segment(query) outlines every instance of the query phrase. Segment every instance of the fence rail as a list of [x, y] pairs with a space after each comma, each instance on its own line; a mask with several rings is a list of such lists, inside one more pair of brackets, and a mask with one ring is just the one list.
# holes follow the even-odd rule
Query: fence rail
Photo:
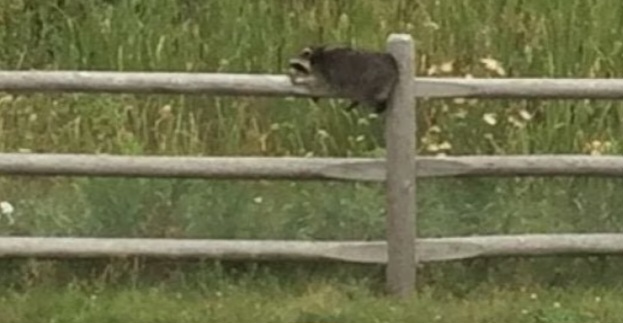
[[[595, 254], [623, 254], [623, 234], [570, 234], [435, 238], [415, 238], [415, 177], [506, 176], [623, 176], [623, 157], [572, 155], [415, 157], [415, 117], [413, 110], [416, 98], [450, 98], [457, 97], [491, 99], [506, 98], [571, 99], [623, 99], [623, 79], [539, 79], [531, 78], [499, 79], [431, 78], [414, 76], [414, 50], [411, 36], [392, 34], [388, 40], [387, 50], [397, 59], [400, 73], [398, 85], [391, 98], [386, 120], [387, 157], [383, 159], [365, 158], [328, 158], [186, 157], [0, 153], [0, 175], [74, 176], [174, 177], [228, 179], [352, 180], [385, 182], [387, 197], [387, 241], [367, 242], [339, 242], [193, 240], [13, 237], [0, 238], [0, 257], [71, 257], [130, 256], [200, 257], [219, 259], [286, 260], [323, 260], [387, 264], [387, 288], [394, 296], [406, 296], [413, 292], [417, 261], [442, 261], [481, 257]], [[286, 75], [203, 73], [124, 72], [51, 71], [2, 71], [0, 75], [0, 91], [15, 93], [42, 92], [138, 93], [155, 94], [196, 94], [250, 96], [336, 97], [336, 95], [292, 85]]]
[[[383, 182], [386, 178], [386, 160], [379, 158], [330, 158], [278, 157], [196, 157], [100, 155], [78, 154], [68, 154], [0, 153], [0, 174], [26, 176], [78, 176], [192, 178], [252, 180], [256, 179], [275, 180], [319, 180]], [[623, 156], [559, 155], [508, 155], [506, 156], [472, 156], [416, 157], [414, 161], [416, 169], [416, 177], [480, 177], [539, 176], [543, 177], [562, 176], [584, 176], [623, 177]]]
[[[134, 256], [176, 258], [195, 258], [219, 260], [292, 261], [320, 261], [377, 264], [384, 264], [388, 262], [386, 241], [308, 241], [286, 240], [227, 240], [203, 239], [111, 238], [49, 237], [2, 237], [0, 241], [0, 257], [9, 258], [26, 257], [68, 258], [126, 257]], [[596, 234], [534, 234], [491, 236], [428, 238], [416, 238], [417, 258], [418, 262], [434, 262], [487, 257], [546, 256], [585, 255], [623, 255], [623, 235], [611, 233], [600, 233]]]
[[[141, 72], [83, 71], [0, 71], [0, 91], [13, 92], [74, 92], [99, 93], [185, 94], [197, 94], [239, 96], [257, 96], [280, 97], [286, 96], [301, 97], [317, 96], [322, 97], [340, 97], [334, 94], [319, 90], [308, 89], [299, 85], [292, 85], [288, 77], [284, 75], [266, 74], [222, 73]], [[417, 98], [453, 98], [457, 97], [490, 99], [501, 98], [576, 99], [623, 99], [623, 79], [555, 78], [449, 78], [415, 77], [412, 92]]]

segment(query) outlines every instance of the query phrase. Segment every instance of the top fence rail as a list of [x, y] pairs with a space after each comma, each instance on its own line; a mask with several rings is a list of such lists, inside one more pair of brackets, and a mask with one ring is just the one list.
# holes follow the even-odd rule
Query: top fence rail
[[[118, 93], [175, 94], [197, 94], [251, 96], [338, 97], [330, 93], [313, 91], [301, 86], [293, 86], [286, 75], [272, 74], [151, 72], [76, 71], [1, 71], [0, 76], [0, 91], [13, 92], [73, 92]], [[500, 99], [523, 98], [546, 99], [623, 99], [623, 79], [544, 78], [460, 78], [416, 77], [414, 84], [414, 95], [418, 98], [479, 98]]]

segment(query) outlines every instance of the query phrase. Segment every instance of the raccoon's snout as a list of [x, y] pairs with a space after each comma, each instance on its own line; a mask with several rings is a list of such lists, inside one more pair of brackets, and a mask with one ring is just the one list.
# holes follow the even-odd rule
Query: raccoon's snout
[[296, 72], [308, 75], [311, 74], [311, 67], [309, 63], [309, 61], [297, 58], [294, 58], [289, 60], [289, 65], [292, 70]]

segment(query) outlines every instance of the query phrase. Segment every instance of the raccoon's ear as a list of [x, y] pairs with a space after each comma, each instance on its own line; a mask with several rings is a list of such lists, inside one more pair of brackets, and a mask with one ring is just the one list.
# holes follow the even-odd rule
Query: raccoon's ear
[[303, 48], [300, 54], [301, 57], [304, 58], [309, 58], [314, 51], [314, 46], [310, 46]]
[[299, 55], [301, 58], [305, 59], [309, 59], [316, 54], [317, 54], [324, 51], [325, 49], [325, 45], [311, 45], [302, 49]]

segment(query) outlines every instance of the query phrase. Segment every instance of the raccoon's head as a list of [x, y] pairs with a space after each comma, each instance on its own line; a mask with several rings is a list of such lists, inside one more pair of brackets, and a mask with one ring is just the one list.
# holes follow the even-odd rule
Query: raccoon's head
[[340, 46], [314, 45], [306, 47], [295, 57], [289, 60], [289, 66], [291, 71], [300, 74], [309, 75], [313, 73], [313, 67], [323, 64], [330, 55], [337, 50], [348, 50], [348, 47]]
[[290, 71], [295, 74], [310, 75], [312, 71], [311, 63], [312, 57], [314, 57], [320, 49], [314, 46], [310, 46], [305, 48], [295, 57], [290, 59], [289, 62]]

